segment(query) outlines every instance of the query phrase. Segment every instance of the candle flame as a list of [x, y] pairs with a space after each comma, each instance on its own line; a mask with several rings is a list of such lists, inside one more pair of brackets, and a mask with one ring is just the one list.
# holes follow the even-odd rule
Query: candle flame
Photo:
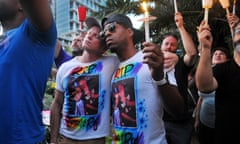
[[229, 0], [219, 0], [221, 5], [222, 5], [223, 8], [228, 8], [230, 5]]
[[234, 0], [233, 3], [233, 10], [232, 12], [235, 16], [236, 12], [236, 0]]
[[213, 2], [213, 0], [202, 0], [202, 7], [205, 8], [212, 8]]
[[142, 4], [143, 10], [146, 11], [148, 10], [147, 5], [148, 4], [144, 1]]

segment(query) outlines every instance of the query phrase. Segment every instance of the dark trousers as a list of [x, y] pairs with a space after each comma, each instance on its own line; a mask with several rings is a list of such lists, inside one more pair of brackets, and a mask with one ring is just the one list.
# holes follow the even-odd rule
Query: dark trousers
[[202, 144], [214, 144], [215, 134], [215, 129], [213, 128], [208, 127], [202, 123], [201, 124], [201, 120], [199, 123], [198, 132], [199, 143]]
[[189, 144], [191, 143], [191, 139], [193, 130], [193, 122], [190, 120], [186, 120], [188, 121], [180, 122], [173, 122], [165, 121], [166, 136], [168, 143], [169, 144]]

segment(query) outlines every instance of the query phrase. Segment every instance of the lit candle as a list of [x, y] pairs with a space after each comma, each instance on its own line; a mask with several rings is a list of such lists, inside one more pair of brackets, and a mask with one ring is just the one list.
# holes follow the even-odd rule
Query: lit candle
[[236, 0], [234, 0], [233, 3], [233, 12], [232, 12], [235, 16], [236, 12]]
[[209, 8], [205, 8], [204, 13], [204, 19], [206, 26], [208, 23], [208, 16]]
[[147, 5], [146, 1], [145, 3], [144, 1], [142, 5], [144, 10], [144, 16], [145, 14], [144, 18], [145, 30], [145, 41], [149, 42], [150, 40], [149, 25], [149, 15]]
[[219, 0], [223, 8], [226, 9], [226, 13], [229, 14], [230, 12], [229, 11], [229, 7], [230, 5], [229, 0]]
[[212, 6], [213, 2], [212, 0], [202, 0], [202, 7], [205, 9], [204, 14], [204, 19], [206, 26], [208, 23], [208, 14], [209, 10]]
[[176, 0], [174, 0], [174, 5], [175, 13], [179, 12], [178, 11], [177, 4]]

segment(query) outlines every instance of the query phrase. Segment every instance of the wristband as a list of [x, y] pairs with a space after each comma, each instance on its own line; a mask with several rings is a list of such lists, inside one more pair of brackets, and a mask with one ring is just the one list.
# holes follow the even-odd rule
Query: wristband
[[168, 83], [168, 82], [164, 77], [163, 79], [159, 81], [154, 81], [156, 80], [152, 79], [153, 83], [154, 83], [159, 86], [162, 86]]

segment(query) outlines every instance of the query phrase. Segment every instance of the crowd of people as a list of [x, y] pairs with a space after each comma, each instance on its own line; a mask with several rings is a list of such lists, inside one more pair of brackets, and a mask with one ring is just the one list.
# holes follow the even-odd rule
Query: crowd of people
[[[44, 144], [48, 143], [45, 139], [45, 128], [42, 122], [42, 103], [47, 81], [53, 64], [55, 63], [57, 69], [56, 76], [56, 89], [50, 111], [50, 144], [106, 144], [106, 137], [111, 137], [113, 144], [192, 144], [192, 138], [195, 134], [199, 144], [218, 144], [235, 143], [238, 139], [237, 131], [238, 125], [237, 107], [240, 90], [238, 83], [240, 79], [240, 20], [236, 14], [227, 14], [226, 17], [232, 34], [233, 56], [228, 48], [222, 47], [213, 47], [214, 39], [212, 35], [210, 25], [203, 20], [198, 27], [197, 35], [198, 39], [198, 45], [196, 45], [184, 25], [184, 20], [181, 12], [176, 12], [174, 16], [176, 27], [179, 33], [166, 33], [160, 45], [146, 41], [139, 41], [142, 45], [142, 49], [137, 49], [135, 43], [140, 32], [134, 28], [130, 18], [124, 14], [114, 13], [108, 15], [99, 23], [95, 18], [89, 17], [85, 22], [87, 27], [86, 31], [81, 31], [74, 39], [71, 46], [72, 56], [61, 47], [61, 42], [57, 40], [57, 29], [47, 0], [1, 0], [0, 5], [0, 19], [4, 33], [0, 40], [0, 103], [1, 111], [0, 132], [1, 136], [0, 143], [21, 144]], [[177, 52], [179, 41], [183, 46], [184, 55], [180, 56]], [[191, 85], [195, 86], [194, 90], [190, 91], [190, 74], [191, 76]]]

